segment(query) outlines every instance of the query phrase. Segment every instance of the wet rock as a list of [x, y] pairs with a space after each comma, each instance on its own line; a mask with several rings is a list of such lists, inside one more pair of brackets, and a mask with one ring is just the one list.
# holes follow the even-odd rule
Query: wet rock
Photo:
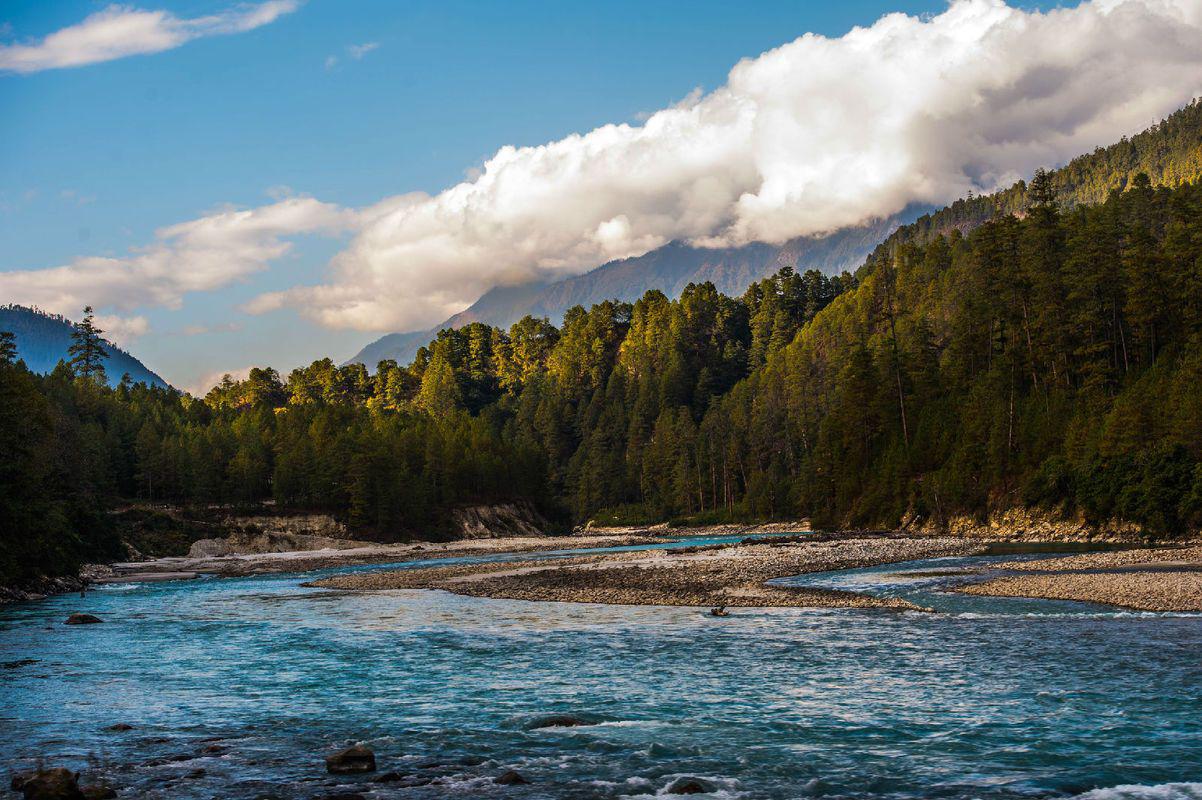
[[84, 800], [84, 796], [78, 785], [78, 775], [65, 768], [52, 768], [50, 769], [40, 769], [32, 773], [14, 777], [12, 784], [14, 790], [21, 792], [25, 800]]
[[64, 623], [68, 625], [98, 624], [104, 621], [93, 615], [85, 613], [75, 613], [70, 615]]
[[0, 667], [7, 669], [18, 669], [18, 668], [38, 663], [37, 659], [27, 658], [14, 661], [4, 662]]
[[666, 789], [666, 793], [679, 795], [698, 794], [705, 794], [715, 792], [718, 787], [709, 781], [694, 777], [681, 777], [672, 782]]
[[134, 729], [134, 726], [126, 723], [117, 723], [107, 727], [105, 730], [116, 732], [126, 732]]
[[112, 788], [106, 785], [100, 784], [94, 784], [82, 787], [81, 792], [85, 800], [113, 800], [118, 797], [117, 792]]
[[204, 777], [206, 774], [206, 770], [202, 768], [196, 768], [189, 772], [185, 777], [187, 779], [198, 779]]
[[530, 783], [520, 774], [514, 770], [510, 770], [505, 772], [494, 780], [495, 783], [501, 785], [521, 785]]
[[562, 727], [570, 727], [583, 726], [591, 723], [579, 717], [567, 714], [549, 714], [537, 718], [531, 721], [525, 726], [527, 730], [535, 730], [547, 728]]
[[352, 792], [342, 792], [323, 796], [322, 800], [367, 800], [363, 794]]
[[361, 745], [357, 745], [326, 757], [326, 763], [327, 771], [334, 774], [355, 774], [376, 771], [376, 763], [373, 751]]
[[228, 753], [229, 749], [227, 746], [216, 744], [209, 744], [200, 751], [206, 755], [215, 756], [223, 755]]
[[405, 780], [408, 776], [402, 773], [394, 771], [390, 771], [381, 774], [373, 778], [371, 782], [378, 783], [392, 783]]

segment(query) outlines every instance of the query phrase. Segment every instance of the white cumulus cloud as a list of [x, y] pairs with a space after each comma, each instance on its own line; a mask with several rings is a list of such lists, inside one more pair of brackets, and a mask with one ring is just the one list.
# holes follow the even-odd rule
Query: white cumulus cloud
[[274, 293], [249, 306], [258, 312], [292, 305], [329, 327], [373, 330], [419, 328], [459, 311], [492, 286], [584, 271], [610, 259], [634, 255], [680, 237], [713, 245], [790, 239], [892, 214], [912, 202], [945, 203], [971, 190], [986, 191], [1142, 128], [1193, 98], [1202, 88], [1202, 0], [1096, 0], [1044, 13], [1024, 11], [997, 0], [956, 0], [937, 17], [888, 16], [836, 39], [810, 34], [734, 66], [725, 85], [649, 115], [641, 125], [613, 124], [536, 147], [502, 147], [469, 179], [436, 195], [415, 194], [393, 199], [333, 261], [327, 283]]
[[122, 5], [112, 5], [87, 17], [81, 22], [50, 34], [43, 39], [32, 43], [0, 45], [0, 71], [31, 73], [49, 69], [81, 66], [135, 55], [155, 53], [175, 48], [197, 38], [244, 32], [263, 26], [297, 9], [301, 0], [269, 0], [258, 4], [238, 6], [215, 14], [192, 18], [180, 18], [165, 10], [144, 10]]
[[[200, 218], [160, 229], [153, 244], [122, 257], [83, 257], [58, 267], [0, 272], [0, 296], [9, 302], [33, 305], [74, 319], [86, 304], [101, 310], [130, 312], [143, 307], [179, 308], [186, 293], [216, 290], [263, 269], [289, 252], [293, 245], [288, 237], [304, 234], [336, 235], [356, 224], [356, 213], [306, 197], [294, 197], [253, 209], [223, 208]], [[134, 334], [145, 331], [145, 320], [109, 316], [104, 318], [106, 330]]]
[[[125, 348], [134, 340], [148, 333], [150, 329], [148, 321], [144, 316], [124, 317], [112, 315], [99, 315], [94, 317], [94, 322], [104, 332], [103, 337], [120, 347]], [[74, 315], [78, 317], [78, 310]]]

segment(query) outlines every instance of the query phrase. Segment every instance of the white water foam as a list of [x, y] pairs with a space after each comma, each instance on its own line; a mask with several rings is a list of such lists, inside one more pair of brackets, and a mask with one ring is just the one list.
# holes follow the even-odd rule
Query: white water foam
[[1073, 800], [1202, 800], [1202, 782], [1182, 782], [1153, 785], [1122, 785], [1092, 790], [1076, 796]]

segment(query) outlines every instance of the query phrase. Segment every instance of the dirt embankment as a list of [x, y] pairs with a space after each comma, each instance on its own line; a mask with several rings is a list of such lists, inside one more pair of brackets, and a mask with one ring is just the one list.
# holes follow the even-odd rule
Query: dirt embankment
[[1100, 524], [1089, 523], [1081, 514], [1068, 516], [1035, 508], [1015, 507], [992, 512], [985, 521], [965, 516], [956, 516], [943, 523], [937, 523], [927, 520], [904, 520], [900, 530], [920, 535], [947, 535], [965, 538], [999, 541], [1110, 543], [1117, 544], [1142, 544], [1148, 540], [1139, 524], [1120, 521], [1111, 521]]

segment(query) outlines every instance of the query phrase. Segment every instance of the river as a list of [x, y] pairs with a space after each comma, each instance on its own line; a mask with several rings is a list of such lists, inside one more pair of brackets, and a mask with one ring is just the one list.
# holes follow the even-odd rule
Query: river
[[[1029, 798], [1081, 796], [1089, 800], [1202, 798], [1202, 654], [1202, 616], [1128, 613], [1076, 603], [987, 599], [946, 593], [946, 569], [990, 560], [949, 558], [785, 580], [904, 596], [936, 609], [936, 614], [851, 610], [737, 609], [721, 620], [691, 608], [631, 607], [487, 600], [427, 591], [343, 593], [300, 586], [331, 571], [106, 587], [89, 593], [0, 608], [0, 767], [28, 770], [41, 759], [110, 782], [124, 798], [321, 798], [354, 791], [366, 797], [662, 798], [680, 777], [699, 778], [712, 798]], [[322, 756], [356, 741], [375, 749], [380, 773], [399, 773], [391, 783], [326, 775]], [[538, 729], [538, 719], [555, 712], [577, 715], [586, 725]], [[96, 614], [104, 625], [63, 626], [74, 610]], [[513, 768], [531, 783], [498, 787], [492, 779]], [[117, 722], [135, 726], [124, 732], [106, 730]]]

